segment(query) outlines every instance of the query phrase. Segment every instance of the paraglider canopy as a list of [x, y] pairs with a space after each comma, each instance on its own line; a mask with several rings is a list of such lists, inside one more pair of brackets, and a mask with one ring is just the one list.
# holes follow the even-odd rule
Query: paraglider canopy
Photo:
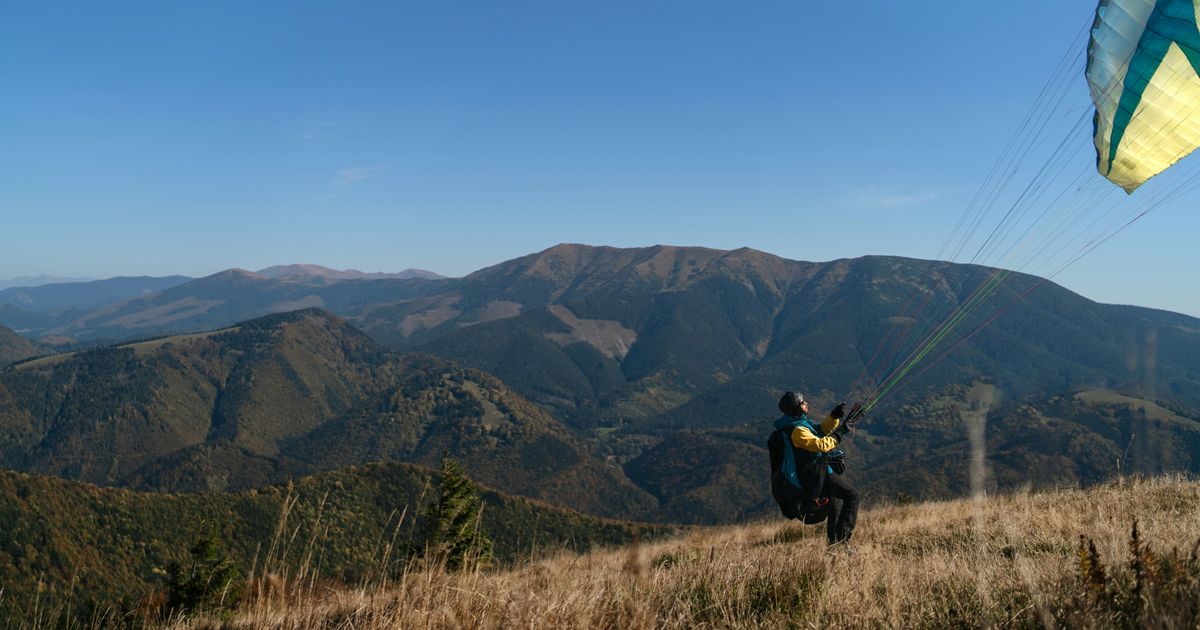
[[1086, 76], [1096, 109], [1094, 142], [1097, 152], [1097, 167], [1100, 173], [1129, 193], [1200, 146], [1200, 29], [1197, 24], [1198, 0], [1100, 0], [1091, 32]]

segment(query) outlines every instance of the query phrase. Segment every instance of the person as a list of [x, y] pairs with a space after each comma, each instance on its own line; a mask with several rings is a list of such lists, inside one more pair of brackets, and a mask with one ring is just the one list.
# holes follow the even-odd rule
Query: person
[[809, 524], [826, 520], [827, 539], [830, 545], [845, 545], [847, 549], [856, 524], [859, 500], [859, 492], [842, 476], [844, 465], [838, 446], [848, 429], [841, 421], [845, 414], [845, 403], [838, 404], [819, 425], [808, 415], [808, 402], [802, 394], [789, 391], [781, 397], [778, 406], [784, 416], [774, 422], [774, 431], [768, 445], [772, 461], [772, 493], [787, 518], [802, 518]]

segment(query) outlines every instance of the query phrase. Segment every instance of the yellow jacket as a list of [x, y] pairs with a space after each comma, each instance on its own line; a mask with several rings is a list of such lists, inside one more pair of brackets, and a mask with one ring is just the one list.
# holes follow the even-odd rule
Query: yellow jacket
[[790, 439], [794, 446], [811, 452], [823, 453], [837, 448], [839, 442], [833, 437], [829, 437], [830, 433], [839, 426], [840, 420], [827, 416], [820, 424], [821, 430], [824, 437], [818, 437], [806, 426], [797, 426], [791, 433]]

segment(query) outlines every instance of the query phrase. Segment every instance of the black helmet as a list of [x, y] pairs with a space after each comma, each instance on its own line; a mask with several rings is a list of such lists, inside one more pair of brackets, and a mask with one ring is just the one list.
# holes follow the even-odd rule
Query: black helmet
[[787, 416], [796, 416], [801, 413], [800, 406], [805, 400], [803, 395], [799, 393], [788, 391], [781, 398], [778, 404], [779, 410]]

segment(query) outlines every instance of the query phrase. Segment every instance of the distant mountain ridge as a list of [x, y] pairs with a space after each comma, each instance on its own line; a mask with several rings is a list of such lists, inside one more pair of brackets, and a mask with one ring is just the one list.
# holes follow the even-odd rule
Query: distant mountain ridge
[[0, 279], [0, 290], [16, 287], [32, 287], [50, 284], [73, 282], [80, 283], [93, 281], [97, 278], [83, 277], [69, 277], [51, 276], [43, 274], [36, 276], [23, 276], [4, 279]]
[[[252, 297], [243, 293], [257, 281], [263, 285], [282, 284], [276, 292], [287, 294], [274, 303], [260, 305], [252, 299], [249, 308], [236, 307], [225, 316], [216, 318], [216, 327], [269, 313], [326, 305], [319, 296], [309, 294], [308, 288], [323, 287], [347, 280], [436, 280], [444, 277], [426, 270], [409, 269], [396, 273], [366, 273], [355, 270], [340, 271], [317, 265], [296, 264], [269, 267], [255, 272], [235, 268], [197, 279], [183, 276], [153, 277], [122, 277], [80, 282], [63, 282], [31, 287], [23, 286], [0, 290], [0, 324], [12, 328], [28, 338], [38, 338], [54, 344], [67, 344], [77, 341], [115, 341], [172, 332], [182, 332], [204, 327], [204, 315], [231, 297], [236, 300]], [[202, 298], [189, 295], [177, 303], [159, 301], [154, 295], [186, 284], [193, 285], [182, 293], [193, 290], [206, 295]], [[185, 326], [176, 325], [182, 321], [190, 321]], [[226, 288], [231, 295], [220, 295]]]
[[268, 267], [254, 272], [260, 276], [275, 279], [298, 278], [323, 278], [327, 280], [352, 280], [407, 279], [417, 278], [424, 279], [440, 279], [445, 277], [433, 272], [421, 269], [407, 269], [396, 273], [378, 272], [363, 272], [355, 269], [343, 270], [337, 270], [313, 264], [292, 264]]
[[342, 313], [357, 304], [408, 299], [436, 289], [446, 279], [429, 279], [416, 270], [406, 278], [393, 277], [377, 279], [342, 279], [314, 271], [313, 266], [287, 266], [265, 270], [276, 277], [236, 268], [196, 279], [188, 279], [157, 291], [146, 292], [91, 308], [80, 308], [54, 314], [37, 313], [0, 302], [0, 324], [8, 325], [28, 337], [56, 343], [119, 341], [175, 333], [214, 329], [268, 314], [317, 307]]
[[47, 313], [69, 309], [89, 309], [179, 285], [193, 279], [183, 276], [152, 277], [141, 276], [137, 277], [117, 277], [101, 280], [78, 282], [65, 282], [29, 287], [16, 287], [0, 290], [0, 304], [12, 305], [26, 311], [37, 313]]

